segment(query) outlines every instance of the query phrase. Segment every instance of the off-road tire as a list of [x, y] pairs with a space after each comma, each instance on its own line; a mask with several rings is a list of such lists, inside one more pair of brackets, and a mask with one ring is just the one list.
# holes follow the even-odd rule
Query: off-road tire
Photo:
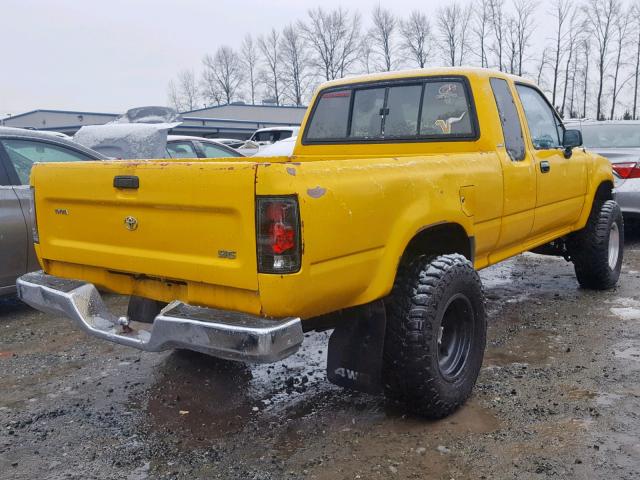
[[[583, 230], [576, 232], [570, 240], [570, 256], [574, 264], [576, 276], [579, 283], [583, 288], [599, 290], [611, 289], [615, 286], [619, 278], [623, 259], [624, 239], [624, 227], [622, 213], [616, 202], [612, 200], [608, 200], [599, 205], [594, 205], [587, 224]], [[614, 266], [610, 264], [610, 242], [618, 242], [617, 259]], [[614, 230], [617, 230], [617, 234], [613, 234]]]
[[[461, 255], [450, 254], [436, 257], [418, 256], [400, 266], [392, 292], [387, 301], [387, 323], [383, 359], [383, 384], [386, 397], [401, 404], [405, 410], [429, 418], [436, 419], [448, 416], [464, 403], [471, 394], [482, 364], [486, 340], [486, 318], [482, 285], [479, 277], [470, 261]], [[456, 318], [464, 318], [460, 325], [469, 326], [468, 333], [461, 336], [469, 339], [465, 357], [456, 370], [454, 375], [449, 375], [442, 369], [440, 361], [447, 356], [441, 354], [445, 333], [440, 332], [441, 325], [457, 324]], [[451, 316], [454, 309], [458, 316]]]

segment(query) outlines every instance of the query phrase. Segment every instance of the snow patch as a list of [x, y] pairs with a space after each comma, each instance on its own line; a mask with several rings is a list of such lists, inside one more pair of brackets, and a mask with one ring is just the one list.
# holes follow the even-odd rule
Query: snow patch
[[168, 131], [178, 124], [112, 124], [84, 126], [74, 135], [74, 141], [82, 145], [97, 151], [111, 158], [124, 159], [154, 159], [167, 157], [166, 147]]
[[613, 307], [609, 310], [614, 314], [624, 320], [640, 320], [640, 309], [632, 307]]

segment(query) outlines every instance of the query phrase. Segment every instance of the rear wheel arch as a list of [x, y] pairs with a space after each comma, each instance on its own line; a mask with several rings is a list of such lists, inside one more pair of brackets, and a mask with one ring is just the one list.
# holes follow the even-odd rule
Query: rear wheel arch
[[474, 242], [474, 238], [468, 235], [464, 227], [457, 223], [442, 223], [423, 228], [416, 233], [406, 246], [400, 261], [406, 261], [418, 255], [428, 255], [432, 256], [457, 253], [464, 256], [473, 263], [475, 254]]

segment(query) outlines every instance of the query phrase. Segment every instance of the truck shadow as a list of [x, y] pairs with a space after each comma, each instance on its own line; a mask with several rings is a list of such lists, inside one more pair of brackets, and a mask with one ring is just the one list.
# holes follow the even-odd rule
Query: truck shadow
[[15, 316], [22, 313], [30, 310], [32, 308], [22, 302], [14, 295], [0, 297], [0, 322], [5, 321], [10, 321]]

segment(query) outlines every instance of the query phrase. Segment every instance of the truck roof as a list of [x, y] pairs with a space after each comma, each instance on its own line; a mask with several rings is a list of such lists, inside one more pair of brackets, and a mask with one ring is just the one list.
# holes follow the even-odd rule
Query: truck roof
[[496, 70], [476, 67], [434, 67], [436, 68], [413, 69], [358, 75], [343, 78], [326, 82], [320, 85], [319, 89], [343, 85], [348, 85], [356, 83], [369, 82], [408, 78], [455, 75], [460, 76], [471, 76], [509, 78], [519, 82], [535, 85], [535, 83], [528, 79]]

